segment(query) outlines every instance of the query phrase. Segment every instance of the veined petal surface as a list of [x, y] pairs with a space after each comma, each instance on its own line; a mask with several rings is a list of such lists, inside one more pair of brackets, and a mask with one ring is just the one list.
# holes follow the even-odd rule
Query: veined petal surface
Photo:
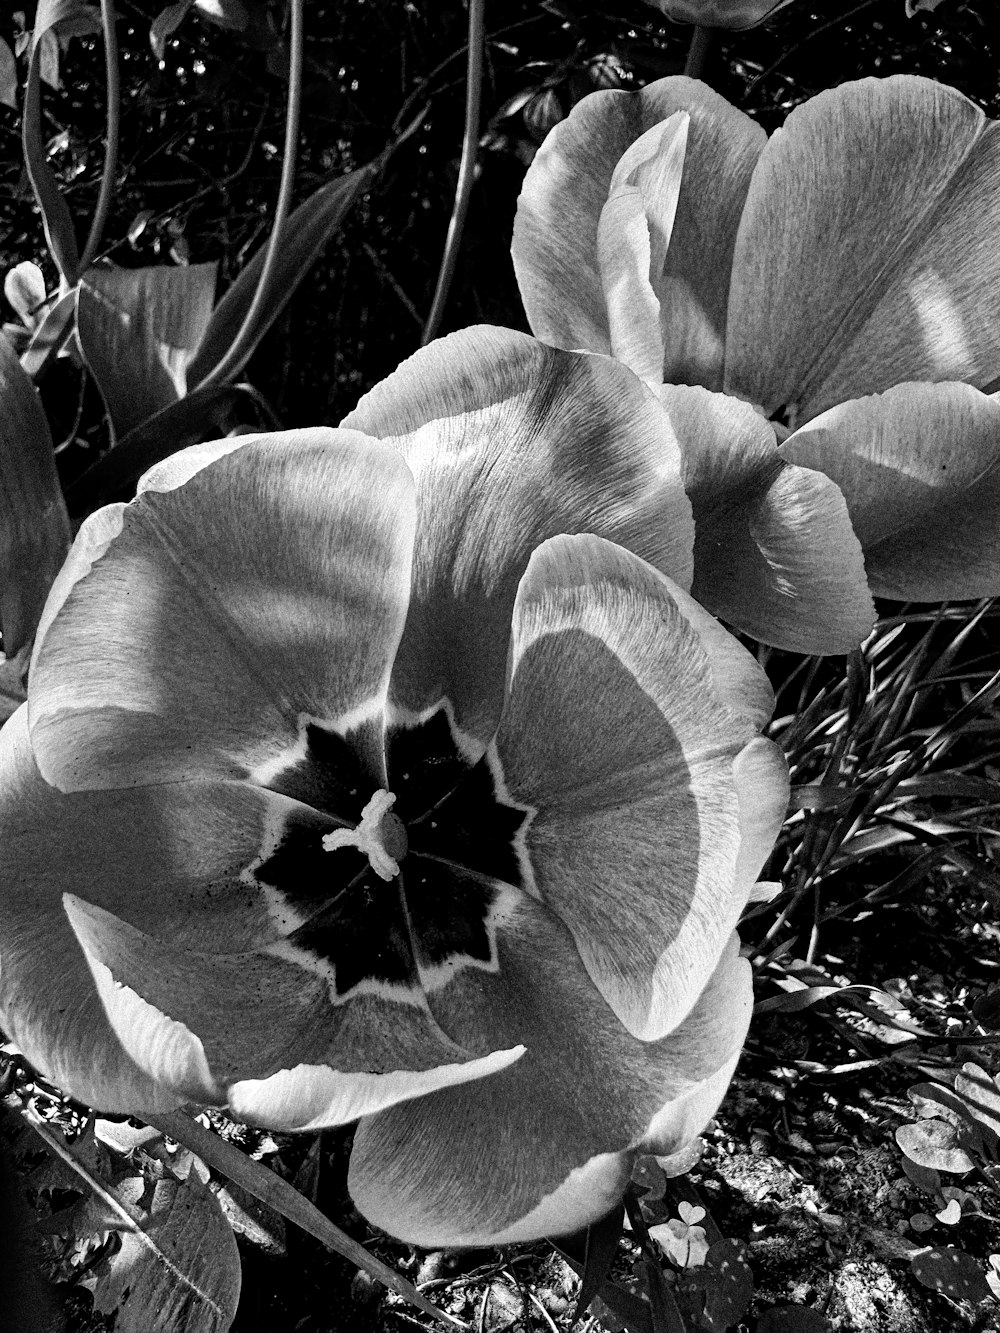
[[[306, 719], [343, 734], [366, 723], [379, 736], [389, 670], [407, 610], [415, 516], [414, 483], [397, 452], [354, 433], [319, 429], [254, 438], [215, 455], [205, 445], [153, 469], [135, 502], [96, 513], [85, 526], [47, 605], [33, 663], [29, 708], [32, 743], [43, 777], [65, 790], [214, 777], [243, 778], [299, 745]], [[381, 765], [378, 739], [369, 746], [374, 771]]]
[[[140, 1114], [170, 1109], [188, 1100], [220, 1103], [232, 1097], [235, 1111], [286, 1129], [338, 1123], [505, 1065], [520, 1053], [461, 1048], [441, 1031], [417, 986], [337, 993], [328, 961], [309, 947], [289, 945], [300, 921], [307, 882], [300, 881], [297, 907], [269, 888], [259, 862], [275, 835], [275, 814], [292, 812], [316, 825], [316, 842], [331, 823], [287, 798], [236, 782], [142, 784], [128, 789], [62, 793], [42, 780], [31, 753], [24, 707], [0, 730], [0, 813], [5, 831], [0, 850], [0, 1023], [43, 1073], [74, 1095], [99, 1109]], [[337, 893], [332, 866], [328, 894]]]
[[101, 1109], [168, 1111], [188, 1100], [183, 1092], [159, 1085], [126, 1054], [106, 1017], [87, 964], [61, 906], [60, 887], [48, 890], [44, 868], [50, 856], [62, 854], [72, 866], [88, 849], [62, 845], [59, 823], [52, 823], [52, 807], [32, 757], [27, 726], [27, 709], [24, 705], [0, 729], [0, 795], [4, 831], [0, 851], [0, 1024], [42, 1074], [91, 1106]]
[[600, 214], [597, 237], [599, 271], [607, 311], [611, 354], [656, 389], [662, 378], [663, 354], [659, 301], [652, 285], [652, 278], [661, 274], [674, 223], [682, 173], [688, 118], [680, 113], [654, 126], [633, 143], [618, 162], [612, 177], [609, 196]]
[[[598, 227], [619, 161], [646, 132], [678, 112], [686, 112], [689, 124], [681, 187], [664, 264], [655, 264], [650, 279], [660, 306], [664, 358], [662, 380], [721, 388], [726, 318], [733, 248], [751, 174], [766, 141], [764, 130], [701, 82], [678, 76], [653, 82], [638, 93], [600, 92], [583, 99], [546, 139], [525, 176], [515, 222], [512, 256], [529, 323], [537, 336], [557, 346], [610, 352], [611, 340], [598, 257]], [[711, 200], [712, 218], [706, 225], [706, 200]], [[668, 195], [662, 205], [673, 208]]]
[[[668, 1105], [682, 1102], [723, 1067], [729, 1070], [745, 1036], [752, 999], [749, 965], [739, 957], [732, 938], [683, 1024], [661, 1041], [644, 1043], [625, 1032], [591, 985], [568, 931], [540, 905], [525, 896], [500, 934], [500, 967], [496, 973], [465, 974], [434, 997], [441, 1023], [456, 1032], [485, 1030], [493, 1041], [517, 1039], [528, 1049], [520, 1061], [480, 1083], [445, 1090], [361, 1121], [355, 1139], [348, 1187], [358, 1207], [372, 1222], [407, 1240], [427, 1246], [485, 1245], [577, 1230], [605, 1212], [625, 1188], [633, 1151], [657, 1125], [659, 1142], [670, 1141]], [[689, 1136], [704, 1127], [680, 1116], [678, 1129]], [[713, 1104], [702, 1108], [707, 1121], [724, 1090], [715, 1086]]]
[[773, 427], [747, 403], [694, 386], [663, 385], [660, 397], [681, 445], [685, 485], [695, 516], [695, 576], [691, 595], [714, 614], [758, 640], [791, 651], [813, 654], [846, 653], [857, 647], [873, 628], [876, 614], [866, 580], [861, 546], [853, 531], [844, 498], [835, 482], [821, 472], [789, 463], [778, 449]]
[[[592, 537], [551, 539], [535, 552], [519, 589], [512, 646], [510, 694], [495, 744], [507, 793], [532, 813], [521, 838], [527, 888], [568, 925], [592, 982], [627, 1029], [642, 1040], [654, 1040], [673, 1030], [683, 1019], [715, 966], [778, 831], [787, 806], [787, 772], [778, 748], [758, 739], [764, 757], [750, 785], [738, 783], [733, 763], [768, 719], [773, 701], [765, 676], [751, 656], [675, 584], [619, 547]], [[760, 841], [758, 862], [736, 873], [743, 835], [741, 804], [761, 810], [769, 835]]]
[[876, 595], [905, 600], [957, 600], [995, 595], [1000, 587], [1000, 399], [962, 383], [901, 384], [884, 393], [847, 402], [818, 416], [781, 445], [781, 454], [807, 466], [819, 467], [840, 486], [864, 552], [870, 585]]
[[393, 669], [390, 700], [403, 712], [419, 715], [448, 699], [474, 759], [492, 738], [502, 705], [512, 610], [519, 580], [536, 545], [556, 533], [591, 531], [628, 547], [687, 587], [690, 581], [693, 528], [681, 481], [678, 443], [653, 394], [629, 370], [609, 358], [561, 352], [525, 335], [485, 326], [460, 331], [421, 350], [361, 400], [343, 424], [396, 446], [416, 480], [419, 519], [413, 563], [413, 588], [406, 626]]
[[924, 78], [902, 75], [849, 83], [821, 93], [796, 109], [769, 141], [754, 171], [733, 255], [724, 389], [761, 406], [769, 416], [781, 409], [794, 428], [838, 403], [906, 381], [964, 380], [981, 387], [996, 378], [1000, 364], [1000, 313], [994, 296], [1000, 281], [1000, 128], [959, 92]]

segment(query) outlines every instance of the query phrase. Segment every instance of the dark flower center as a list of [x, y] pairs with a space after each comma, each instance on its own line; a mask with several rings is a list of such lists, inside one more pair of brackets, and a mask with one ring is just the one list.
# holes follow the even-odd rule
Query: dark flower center
[[371, 738], [361, 733], [345, 738], [312, 724], [306, 728], [306, 755], [267, 783], [304, 805], [287, 819], [278, 839], [252, 869], [257, 880], [277, 891], [284, 932], [306, 962], [328, 974], [338, 996], [356, 989], [427, 989], [443, 982], [459, 964], [495, 967], [494, 929], [505, 903], [524, 880], [517, 838], [530, 813], [499, 798], [495, 761], [470, 762], [459, 748], [444, 708], [421, 724], [396, 730], [388, 739], [387, 780], [373, 775]]

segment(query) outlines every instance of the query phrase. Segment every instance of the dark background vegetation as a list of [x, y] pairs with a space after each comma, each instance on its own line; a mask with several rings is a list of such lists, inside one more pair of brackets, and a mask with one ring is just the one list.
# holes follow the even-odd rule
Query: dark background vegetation
[[[284, 426], [336, 424], [364, 392], [418, 347], [433, 293], [453, 199], [463, 128], [466, 12], [459, 0], [307, 0], [305, 93], [296, 199], [376, 156], [417, 114], [424, 114], [255, 354], [247, 373]], [[719, 1126], [710, 1132], [697, 1183], [725, 1233], [749, 1242], [760, 1311], [783, 1301], [823, 1310], [844, 1333], [922, 1333], [998, 1326], [989, 1310], [967, 1319], [865, 1241], [865, 1225], [878, 1221], [883, 1236], [917, 1206], [899, 1195], [900, 1155], [891, 1136], [920, 1068], [895, 1065], [873, 1038], [811, 1012], [760, 1016]], [[148, 41], [158, 2], [119, 0], [123, 95], [121, 171], [103, 254], [122, 266], [218, 261], [222, 290], [267, 236], [278, 187], [285, 103], [283, 5], [272, 5], [276, 33], [248, 37], [188, 16], [158, 63]], [[511, 227], [523, 172], [548, 128], [580, 98], [598, 87], [634, 88], [682, 69], [690, 34], [638, 0], [488, 0], [481, 161], [443, 332], [481, 321], [525, 328], [509, 256]], [[1000, 118], [1000, 6], [996, 0], [945, 0], [935, 12], [906, 18], [903, 0], [796, 3], [756, 30], [717, 36], [704, 75], [725, 96], [773, 130], [793, 106], [825, 87], [870, 74], [920, 73], [954, 85]], [[822, 908], [830, 914], [816, 962], [849, 979], [891, 987], [934, 1034], [970, 1020], [971, 999], [997, 982], [1000, 893], [985, 895], [946, 860], [913, 890], [910, 852], [889, 844], [824, 881]], [[349, 1131], [315, 1138], [250, 1144], [340, 1223], [481, 1330], [567, 1328], [572, 1301], [567, 1271], [544, 1245], [513, 1255], [422, 1256], [373, 1236], [351, 1207], [344, 1185]], [[284, 1257], [267, 1257], [245, 1240], [244, 1295], [235, 1332], [359, 1333], [422, 1323], [308, 1238], [289, 1233]], [[104, 128], [103, 53], [100, 38], [76, 38], [64, 53], [62, 90], [44, 89], [45, 132], [80, 234], [85, 234], [98, 192]], [[18, 113], [0, 106], [0, 271], [31, 257], [56, 279], [21, 162]], [[99, 400], [66, 362], [42, 386], [66, 476], [77, 473], [106, 442]], [[921, 693], [903, 745], [953, 713], [995, 664], [995, 617], [971, 637], [960, 675]], [[846, 706], [841, 662], [812, 671], [776, 655], [769, 664], [786, 717], [809, 706], [829, 721]], [[877, 731], [907, 677], [893, 655], [918, 643], [926, 627], [914, 622], [899, 646], [887, 635], [868, 655], [870, 732]], [[982, 729], [957, 742], [950, 762], [997, 783], [996, 710]], [[807, 847], [799, 825], [781, 843], [774, 873], [793, 880]], [[80, 1291], [61, 1297], [73, 1333], [104, 1327]], [[1000, 1246], [1000, 1230], [972, 1220], [959, 1241], [981, 1259]], [[502, 1308], [519, 1275], [533, 1294], [520, 1321]], [[825, 751], [804, 746], [799, 783], [822, 776]], [[0, 34], [10, 41], [33, 19], [30, 5], [22, 21], [3, 7]], [[956, 629], [954, 620], [936, 628], [934, 654]], [[757, 916], [744, 933], [759, 940], [768, 921]], [[862, 739], [866, 724], [855, 708], [848, 723]], [[925, 796], [929, 816], [946, 809], [939, 796]]]
[[[459, 0], [307, 0], [305, 89], [296, 200], [337, 175], [372, 159], [420, 110], [426, 113], [418, 131], [402, 146], [256, 354], [248, 373], [285, 426], [336, 424], [360, 395], [417, 348], [432, 296], [454, 194], [463, 127], [466, 13]], [[121, 171], [103, 252], [118, 265], [218, 261], [221, 290], [267, 236], [280, 170], [285, 93], [283, 50], [188, 16], [168, 45], [162, 68], [149, 47], [149, 25], [161, 7], [155, 0], [119, 0], [123, 95]], [[524, 168], [547, 129], [581, 97], [599, 87], [633, 88], [682, 69], [690, 32], [637, 0], [488, 0], [482, 152], [459, 264], [442, 332], [479, 322], [525, 327], [508, 252], [512, 222]], [[772, 130], [792, 106], [824, 87], [871, 74], [918, 72], [954, 84], [994, 115], [1000, 113], [1000, 16], [996, 0], [945, 0], [936, 12], [906, 19], [903, 0], [793, 4], [757, 30], [719, 35], [705, 75], [720, 92]], [[44, 90], [46, 129], [79, 232], [85, 234], [98, 192], [104, 128], [103, 52], [100, 38], [76, 38], [64, 56], [62, 91]], [[33, 257], [55, 278], [21, 162], [17, 113], [0, 106], [0, 269]], [[47, 396], [63, 392], [72, 423], [77, 387], [62, 381]], [[129, 227], [151, 209], [152, 217], [132, 243]], [[84, 436], [99, 411], [95, 400], [84, 420]], [[0, 33], [14, 41], [14, 16]]]

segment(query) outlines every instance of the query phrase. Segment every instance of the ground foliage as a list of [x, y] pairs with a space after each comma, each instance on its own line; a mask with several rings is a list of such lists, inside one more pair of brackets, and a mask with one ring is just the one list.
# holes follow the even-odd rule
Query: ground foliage
[[[885, 604], [879, 633], [848, 662], [761, 652], [779, 697], [772, 733], [791, 758], [794, 810], [768, 872], [783, 892], [749, 911], [741, 933], [757, 964], [759, 1008], [734, 1086], [697, 1159], [662, 1170], [649, 1158], [637, 1173], [629, 1231], [608, 1252], [619, 1289], [648, 1295], [669, 1328], [752, 1329], [757, 1333], [914, 1333], [1000, 1326], [989, 1257], [1000, 1250], [1000, 966], [997, 612], [989, 605], [932, 611]], [[307, 7], [306, 79], [297, 198], [374, 157], [418, 116], [423, 116], [254, 355], [248, 373], [282, 426], [336, 423], [365, 391], [418, 346], [433, 292], [455, 186], [462, 129], [466, 14], [458, 2], [311, 3]], [[121, 169], [103, 252], [121, 266], [217, 260], [226, 284], [266, 237], [278, 184], [284, 109], [284, 44], [273, 32], [242, 35], [188, 16], [156, 61], [148, 38], [159, 4], [120, 2], [124, 113]], [[79, 1109], [37, 1080], [10, 1051], [0, 1056], [8, 1171], [5, 1218], [32, 1209], [43, 1221], [33, 1245], [50, 1285], [28, 1293], [47, 1326], [82, 1333], [108, 1328], [86, 1280], [113, 1263], [123, 1235], [93, 1211], [81, 1221], [81, 1191], [12, 1112], [26, 1101], [140, 1209], [189, 1185], [190, 1200], [211, 1191], [234, 1227], [245, 1264], [236, 1333], [262, 1328], [348, 1333], [429, 1325], [426, 1316], [160, 1142], [108, 1144]], [[444, 331], [481, 321], [525, 328], [508, 253], [515, 202], [524, 168], [549, 127], [594, 87], [635, 87], [683, 68], [689, 34], [638, 2], [490, 0], [481, 159]], [[905, 18], [902, 0], [794, 4], [753, 32], [718, 35], [704, 77], [769, 129], [819, 89], [868, 74], [918, 72], [954, 85], [1000, 117], [1000, 30], [993, 0], [945, 0], [935, 12]], [[580, 1288], [571, 1262], [548, 1245], [459, 1254], [423, 1254], [372, 1233], [345, 1193], [350, 1130], [291, 1138], [244, 1130], [215, 1117], [216, 1129], [276, 1171], [451, 1314], [489, 1333], [570, 1328]], [[50, 157], [81, 229], [95, 206], [103, 151], [103, 56], [99, 39], [76, 38], [62, 55], [62, 88], [44, 93]], [[54, 278], [21, 161], [18, 112], [0, 106], [0, 269], [32, 257]], [[100, 402], [67, 361], [43, 385], [65, 481], [74, 478], [107, 443]], [[619, 1330], [622, 1314], [600, 1296], [577, 1328]], [[0, 32], [14, 44], [31, 11]], [[28, 1250], [11, 1263], [30, 1282]]]

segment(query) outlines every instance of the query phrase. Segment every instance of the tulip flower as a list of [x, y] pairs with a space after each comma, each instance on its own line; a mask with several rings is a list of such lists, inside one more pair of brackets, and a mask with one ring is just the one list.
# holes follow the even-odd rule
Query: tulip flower
[[[756, 26], [795, 0], [646, 0], [649, 4], [658, 9], [668, 18], [679, 23], [706, 27], [743, 30]], [[906, 15], [912, 18], [920, 10], [933, 11], [944, 0], [905, 0]]]
[[810, 651], [847, 650], [871, 620], [861, 582], [861, 552], [870, 589], [878, 596], [920, 600], [975, 598], [1000, 592], [1000, 261], [1000, 128], [959, 92], [922, 78], [897, 76], [845, 84], [806, 101], [772, 137], [707, 87], [686, 78], [666, 78], [636, 93], [601, 92], [584, 99], [545, 141], [526, 177], [515, 229], [514, 260], [529, 320], [536, 334], [554, 345], [615, 353], [657, 386], [685, 453], [685, 478], [697, 522], [694, 594], [715, 613], [770, 643]]
[[150, 1115], [193, 1101], [281, 1131], [359, 1121], [349, 1183], [358, 1208], [387, 1231], [423, 1244], [475, 1244], [573, 1230], [604, 1213], [623, 1192], [637, 1150], [676, 1151], [702, 1128], [724, 1093], [744, 1039], [752, 992], [733, 929], [784, 816], [788, 784], [781, 752], [759, 734], [774, 701], [757, 662], [689, 596], [692, 530], [676, 442], [653, 394], [616, 360], [553, 350], [522, 334], [474, 328], [425, 348], [364, 398], [342, 427], [236, 438], [186, 449], [147, 472], [135, 501], [97, 511], [83, 526], [42, 614], [25, 704], [0, 731], [0, 1023], [44, 1075], [97, 1109]]
[[679, 23], [719, 28], [744, 29], [756, 26], [774, 13], [790, 4], [794, 0], [646, 0], [650, 4], [659, 9], [667, 18]]

